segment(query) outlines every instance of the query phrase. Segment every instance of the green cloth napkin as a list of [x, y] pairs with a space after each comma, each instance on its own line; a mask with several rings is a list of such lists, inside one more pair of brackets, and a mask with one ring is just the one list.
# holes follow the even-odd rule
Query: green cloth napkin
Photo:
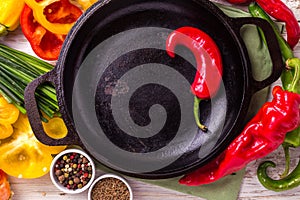
[[[168, 179], [158, 180], [151, 180], [137, 179], [141, 181], [156, 185], [188, 194], [204, 198], [208, 200], [233, 200], [237, 199], [238, 195], [245, 171], [244, 169], [233, 175], [230, 175], [219, 180], [211, 184], [200, 186], [193, 186], [193, 187], [181, 185], [178, 182], [180, 177]], [[245, 25], [241, 30], [241, 35], [243, 38], [247, 48], [252, 67], [252, 71], [255, 79], [262, 80], [267, 77], [270, 73], [272, 67], [269, 54], [267, 49], [260, 39], [258, 31], [256, 27], [252, 25]], [[265, 88], [254, 95], [251, 102], [250, 111], [248, 114], [248, 118], [252, 117], [266, 100], [269, 92], [269, 88]], [[216, 4], [225, 14], [231, 17], [250, 17], [250, 14], [244, 11], [237, 9], [218, 4]], [[100, 164], [97, 164], [98, 168], [106, 172], [113, 172]]]
[[[170, 178], [168, 179], [152, 180], [134, 178], [139, 181], [155, 185], [180, 192], [199, 197], [209, 200], [236, 200], [240, 189], [241, 183], [245, 174], [245, 170], [241, 170], [236, 173], [225, 177], [213, 183], [201, 186], [187, 186], [179, 184], [178, 181], [180, 177]], [[112, 170], [107, 168], [99, 163], [95, 162], [96, 168], [106, 173], [110, 173], [117, 174], [126, 178], [127, 177]]]

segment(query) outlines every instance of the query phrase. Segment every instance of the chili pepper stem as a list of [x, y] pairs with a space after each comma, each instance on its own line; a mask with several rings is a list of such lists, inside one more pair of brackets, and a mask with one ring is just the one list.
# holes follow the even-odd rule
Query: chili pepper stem
[[284, 172], [280, 175], [280, 178], [284, 178], [285, 177], [289, 174], [290, 168], [290, 155], [289, 150], [290, 146], [288, 144], [284, 143], [282, 145], [284, 151], [285, 157], [285, 161], [286, 163]]
[[201, 99], [195, 96], [194, 99], [194, 115], [195, 121], [197, 125], [202, 131], [207, 132], [208, 130], [208, 129], [205, 125], [201, 124], [199, 117], [199, 109], [200, 111], [199, 105], [201, 101]]
[[294, 74], [291, 84], [290, 88], [288, 88], [289, 91], [294, 92], [298, 89], [296, 89], [297, 87], [298, 82], [300, 79], [300, 59], [298, 58], [289, 58], [291, 59], [287, 59], [286, 64], [287, 67], [289, 68], [293, 68], [294, 70]]
[[272, 167], [272, 168], [276, 167], [275, 163], [271, 161], [265, 161], [264, 163], [260, 164], [257, 171], [258, 175], [258, 178], [261, 184], [268, 189], [271, 190], [278, 192], [283, 191], [297, 187], [300, 185], [300, 177], [299, 179], [300, 173], [300, 160], [299, 160], [297, 165], [291, 173], [284, 178], [276, 180], [273, 179], [268, 176], [267, 172], [267, 168]]
[[0, 36], [4, 36], [8, 34], [7, 27], [3, 26], [5, 25], [0, 24]]

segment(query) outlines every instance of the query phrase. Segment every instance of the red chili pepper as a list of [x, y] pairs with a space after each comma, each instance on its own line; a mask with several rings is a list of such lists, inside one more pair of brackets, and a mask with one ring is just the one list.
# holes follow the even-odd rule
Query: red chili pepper
[[296, 18], [294, 14], [282, 1], [278, 0], [256, 0], [257, 3], [271, 16], [280, 21], [281, 21], [285, 22], [286, 26], [287, 36], [287, 41], [291, 47], [292, 49], [296, 46], [299, 41], [300, 37], [300, 27]]
[[172, 32], [168, 37], [166, 44], [166, 48], [167, 52], [170, 57], [175, 57], [174, 51], [177, 45], [183, 45], [189, 49], [193, 53], [196, 60], [197, 68], [197, 72], [193, 83], [191, 87], [192, 92], [200, 99], [209, 99], [216, 94], [219, 88], [220, 83], [222, 79], [222, 64], [221, 55], [217, 45], [215, 43], [211, 37], [204, 32], [196, 28], [192, 27], [182, 27]]
[[186, 185], [193, 186], [211, 183], [225, 176], [235, 172], [245, 167], [250, 162], [259, 158], [262, 158], [278, 148], [284, 141], [286, 133], [295, 129], [300, 125], [300, 112], [299, 108], [300, 104], [300, 94], [285, 91], [279, 86], [275, 86], [272, 93], [273, 95], [273, 100], [264, 104], [257, 114], [246, 126], [242, 132], [229, 146], [224, 152], [208, 164], [181, 178], [179, 182]]
[[267, 13], [274, 18], [279, 21], [285, 22], [286, 26], [287, 36], [287, 41], [290, 46], [292, 49], [298, 44], [300, 37], [300, 27], [296, 18], [294, 14], [288, 6], [280, 0], [227, 0], [227, 2], [234, 4], [249, 3], [253, 1], [257, 2], [263, 9]]
[[213, 97], [217, 92], [219, 88], [222, 77], [222, 73], [223, 71], [221, 55], [218, 47], [211, 37], [204, 32], [196, 28], [192, 27], [182, 27], [172, 32], [168, 37], [166, 43], [166, 51], [170, 57], [175, 57], [174, 51], [177, 45], [182, 45], [188, 48], [193, 54], [195, 58], [197, 66], [197, 71], [195, 76], [194, 81], [191, 86], [191, 90], [196, 97], [195, 100], [194, 108], [196, 123], [202, 130], [207, 131], [207, 127], [201, 124], [198, 115], [199, 103], [201, 99], [209, 99]]
[[[48, 60], [56, 60], [58, 57], [63, 43], [65, 39], [66, 35], [59, 34], [55, 34], [47, 30], [34, 19], [33, 12], [31, 8], [26, 5], [25, 6], [21, 14], [20, 21], [22, 31], [25, 36], [29, 42], [32, 48], [36, 55], [43, 59]], [[76, 21], [78, 17], [83, 13], [79, 8], [72, 4], [67, 0], [60, 0], [59, 3], [55, 2], [47, 6], [47, 9], [51, 9], [53, 11], [50, 13], [46, 12], [44, 13], [49, 21], [55, 23], [68, 23]], [[59, 7], [63, 7], [63, 9], [59, 9]]]

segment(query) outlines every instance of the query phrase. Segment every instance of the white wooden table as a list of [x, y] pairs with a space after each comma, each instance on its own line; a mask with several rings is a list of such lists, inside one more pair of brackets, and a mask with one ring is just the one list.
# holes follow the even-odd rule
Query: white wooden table
[[[66, 195], [57, 190], [50, 180], [49, 175], [44, 175], [46, 176], [36, 179], [29, 180], [25, 179], [21, 179], [10, 177], [11, 186], [14, 193], [13, 200], [36, 200], [45, 199], [66, 200], [68, 199], [77, 200], [87, 199], [87, 192], [77, 195]], [[284, 192], [277, 193], [266, 189], [258, 182], [256, 175], [256, 171], [258, 164], [263, 160], [258, 160], [251, 163], [247, 166], [245, 175], [241, 187], [238, 199], [244, 200], [257, 199], [267, 199], [286, 200], [287, 198], [296, 200], [300, 200], [300, 187]], [[134, 198], [138, 200], [177, 200], [198, 199], [202, 199], [197, 197], [191, 196], [181, 193], [156, 186], [148, 184], [131, 179], [128, 180], [133, 188], [134, 194]], [[0, 43], [4, 43], [33, 55], [34, 55], [28, 43], [22, 34], [20, 29], [5, 39], [5, 41], [0, 39]], [[277, 170], [282, 170], [284, 162], [283, 163], [284, 158], [282, 149], [280, 147], [277, 151], [264, 158], [264, 160], [268, 159], [279, 163], [279, 168], [273, 170], [276, 174], [282, 172]], [[291, 6], [300, 20], [300, 0], [286, 0], [287, 4]], [[292, 153], [291, 157], [293, 158], [292, 165], [294, 166], [300, 155], [300, 151], [296, 148]], [[300, 43], [295, 50], [295, 55], [300, 58]], [[224, 1], [216, 0], [217, 1], [224, 3]], [[102, 172], [98, 171], [99, 175]]]

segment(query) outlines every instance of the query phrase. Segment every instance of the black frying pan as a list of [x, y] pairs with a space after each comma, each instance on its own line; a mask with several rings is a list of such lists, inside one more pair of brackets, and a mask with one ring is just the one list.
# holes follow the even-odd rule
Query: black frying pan
[[[203, 165], [221, 153], [237, 135], [242, 131], [251, 98], [254, 93], [271, 84], [279, 78], [283, 66], [280, 51], [273, 30], [266, 21], [254, 18], [229, 18], [213, 4], [206, 0], [127, 0], [99, 1], [81, 17], [67, 36], [55, 69], [31, 82], [25, 91], [25, 103], [31, 125], [36, 137], [42, 142], [49, 145], [80, 145], [101, 163], [113, 169], [128, 175], [145, 178], [164, 178], [182, 175]], [[193, 97], [189, 86], [193, 81], [196, 70], [193, 62], [193, 58], [187, 49], [181, 48], [176, 49], [178, 55], [174, 58], [170, 58], [163, 49], [165, 39], [169, 32], [183, 26], [192, 26], [203, 30], [214, 39], [222, 54], [224, 69], [223, 82], [217, 95], [211, 100], [201, 102], [201, 120], [210, 129], [206, 134], [197, 129], [192, 116]], [[61, 113], [69, 131], [67, 137], [60, 139], [54, 139], [47, 136], [42, 127], [34, 95], [35, 89], [44, 82], [51, 82], [55, 85]], [[239, 33], [244, 24], [253, 24], [262, 28], [266, 36], [273, 65], [272, 75], [262, 81], [257, 81], [253, 78], [246, 48]]]

